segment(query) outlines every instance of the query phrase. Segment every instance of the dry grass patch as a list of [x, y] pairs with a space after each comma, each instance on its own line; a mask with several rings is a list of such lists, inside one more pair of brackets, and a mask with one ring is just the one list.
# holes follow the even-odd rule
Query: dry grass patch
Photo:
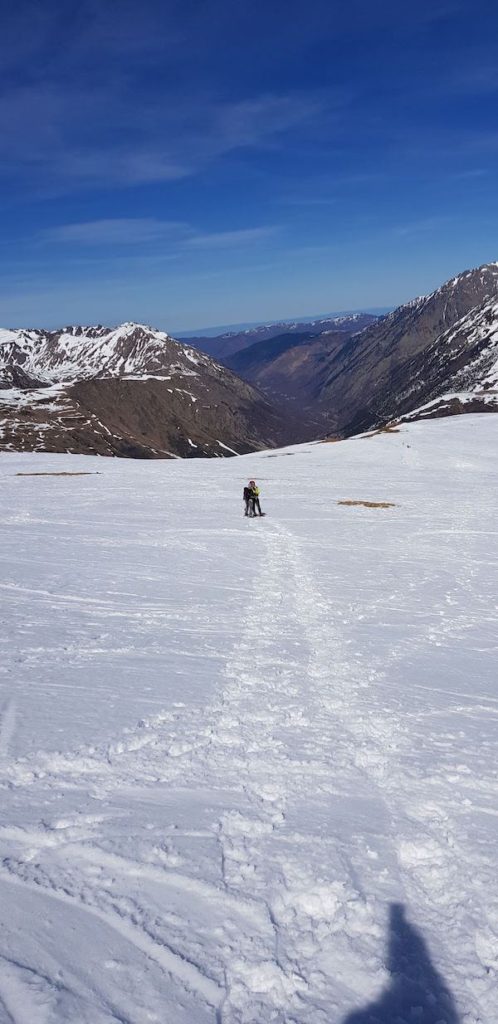
[[51, 476], [72, 477], [88, 475], [101, 475], [97, 472], [91, 472], [87, 471], [77, 472], [66, 472], [19, 472], [14, 475], [19, 477], [46, 476]]
[[337, 502], [338, 505], [349, 506], [362, 506], [368, 508], [389, 508], [396, 507], [395, 503], [387, 502], [375, 502], [364, 500], [341, 500]]
[[384, 427], [382, 427], [368, 433], [362, 434], [362, 439], [371, 438], [378, 435], [383, 434], [393, 434], [400, 433], [401, 431], [400, 427], [393, 425], [387, 425]]

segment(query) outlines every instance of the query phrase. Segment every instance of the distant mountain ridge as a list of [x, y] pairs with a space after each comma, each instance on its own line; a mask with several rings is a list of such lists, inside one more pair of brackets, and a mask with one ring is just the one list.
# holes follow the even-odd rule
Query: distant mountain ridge
[[280, 335], [316, 335], [328, 330], [342, 331], [349, 333], [358, 331], [378, 320], [378, 316], [370, 313], [355, 312], [314, 319], [307, 321], [284, 321], [256, 326], [238, 331], [228, 331], [213, 337], [191, 336], [181, 339], [197, 348], [223, 361], [229, 357], [259, 342], [269, 340]]
[[459, 274], [428, 295], [412, 300], [381, 318], [334, 318], [334, 329], [321, 330], [325, 321], [316, 321], [308, 331], [297, 331], [297, 324], [279, 335], [261, 331], [222, 364], [204, 352], [144, 324], [126, 323], [114, 328], [73, 326], [56, 331], [0, 330], [0, 451], [37, 450], [150, 458], [226, 456], [326, 436], [350, 436], [400, 420], [473, 412], [498, 412], [498, 265], [496, 261]]
[[369, 307], [357, 309], [344, 309], [318, 314], [308, 314], [300, 316], [240, 322], [186, 330], [182, 329], [175, 332], [174, 336], [181, 341], [187, 341], [192, 338], [212, 338], [237, 334], [247, 331], [255, 330], [261, 327], [279, 326], [284, 327], [295, 324], [301, 324], [305, 325], [319, 321], [329, 321], [337, 318], [368, 314], [378, 317], [384, 316], [395, 307], [391, 306]]
[[59, 331], [21, 330], [0, 330], [0, 450], [42, 450], [147, 457], [223, 456], [273, 446], [287, 438], [286, 418], [250, 386], [206, 355], [146, 325], [126, 323], [117, 328], [95, 327], [67, 327]]

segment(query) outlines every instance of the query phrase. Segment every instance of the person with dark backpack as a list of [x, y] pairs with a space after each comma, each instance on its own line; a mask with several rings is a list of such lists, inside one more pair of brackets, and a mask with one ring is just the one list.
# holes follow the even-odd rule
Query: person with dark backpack
[[254, 516], [254, 505], [252, 493], [252, 488], [250, 484], [244, 487], [243, 494], [243, 498], [245, 505], [245, 509], [244, 516]]

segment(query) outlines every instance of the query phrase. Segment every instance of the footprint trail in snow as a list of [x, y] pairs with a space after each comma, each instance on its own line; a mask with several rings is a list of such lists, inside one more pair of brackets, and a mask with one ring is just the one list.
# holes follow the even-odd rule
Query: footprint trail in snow
[[[354, 527], [337, 517], [333, 545], [328, 540], [329, 523], [320, 504], [315, 525], [273, 514], [257, 534], [244, 523], [229, 537], [235, 569], [219, 571], [220, 552], [210, 563], [211, 590], [200, 598], [190, 619], [176, 610], [196, 596], [195, 587], [183, 596], [184, 576], [171, 570], [176, 589], [165, 612], [158, 597], [138, 596], [121, 631], [119, 592], [134, 602], [137, 577], [132, 565], [118, 580], [112, 537], [108, 541], [113, 578], [95, 594], [81, 588], [92, 658], [136, 659], [134, 680], [143, 664], [142, 689], [133, 699], [144, 703], [149, 678], [152, 710], [105, 741], [15, 753], [26, 729], [24, 713], [9, 695], [0, 716], [0, 782], [6, 806], [0, 825], [0, 890], [3, 930], [0, 945], [0, 1022], [56, 1024], [73, 1019], [94, 1024], [176, 1021], [182, 1024], [343, 1024], [350, 1012], [374, 1003], [391, 984], [386, 939], [390, 907], [400, 904], [428, 942], [429, 955], [453, 994], [463, 1024], [494, 1024], [498, 937], [495, 846], [498, 785], [492, 747], [498, 695], [445, 675], [446, 653], [479, 622], [481, 648], [487, 643], [482, 570], [477, 558], [465, 568], [448, 546], [443, 569], [435, 571], [426, 534], [412, 540], [418, 561], [403, 560], [400, 536], [388, 525], [378, 527], [377, 509], [345, 547]], [[171, 668], [173, 682], [177, 664], [214, 681], [208, 695], [175, 686], [166, 702], [153, 687], [179, 637], [185, 645]], [[375, 441], [363, 466], [360, 442], [350, 442], [355, 474], [374, 474], [386, 458], [384, 444], [403, 444], [398, 438]], [[201, 577], [210, 552], [202, 522], [183, 543], [182, 555]], [[312, 465], [338, 456], [325, 446], [307, 449], [293, 461], [316, 502]], [[79, 674], [82, 654], [60, 643], [53, 656]], [[397, 501], [410, 505], [410, 479], [399, 470]], [[52, 602], [53, 582], [30, 588], [40, 602]], [[427, 651], [441, 663], [437, 682], [423, 669]], [[444, 536], [446, 508], [443, 498], [431, 520]], [[460, 510], [459, 530], [474, 522], [471, 508]], [[159, 526], [143, 526], [153, 551]], [[235, 462], [220, 468], [231, 489]], [[27, 671], [40, 655], [33, 645], [26, 653]], [[406, 1005], [400, 1021], [416, 1019], [416, 1007]], [[121, 679], [117, 670], [108, 699], [115, 701]], [[71, 582], [66, 589], [74, 606], [79, 589]], [[27, 586], [10, 600], [27, 602]], [[199, 466], [194, 472], [213, 475], [213, 466]]]

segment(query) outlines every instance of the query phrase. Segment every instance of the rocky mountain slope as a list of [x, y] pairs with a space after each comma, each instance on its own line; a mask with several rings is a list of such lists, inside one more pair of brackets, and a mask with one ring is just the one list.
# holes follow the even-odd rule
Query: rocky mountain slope
[[[464, 412], [498, 411], [498, 299], [494, 298], [473, 310], [459, 321], [456, 325], [440, 337], [429, 358], [424, 361], [424, 378], [422, 388], [418, 380], [414, 387], [414, 397], [423, 392], [425, 404], [401, 418], [427, 418]], [[443, 391], [440, 383], [442, 363], [447, 377]]]
[[[317, 400], [328, 418], [329, 429], [349, 435], [412, 412], [420, 406], [455, 389], [454, 375], [460, 372], [464, 374], [467, 387], [479, 392], [487, 350], [492, 363], [495, 343], [493, 339], [494, 328], [493, 303], [498, 302], [498, 263], [491, 263], [463, 273], [447, 282], [431, 294], [403, 305], [357, 336], [348, 339], [330, 355]], [[482, 407], [491, 408], [487, 400]]]
[[263, 325], [239, 331], [231, 331], [212, 337], [194, 336], [182, 339], [197, 348], [228, 364], [228, 360], [234, 355], [255, 345], [282, 336], [295, 337], [297, 344], [299, 338], [305, 336], [310, 337], [321, 334], [325, 331], [343, 332], [349, 335], [375, 323], [379, 318], [373, 314], [360, 312], [340, 315], [301, 322], [280, 322]]
[[418, 408], [424, 405], [424, 417], [463, 411], [493, 411], [497, 405], [494, 368], [497, 359], [498, 305], [498, 264], [491, 263], [457, 276], [429, 295], [411, 301], [362, 330], [348, 333], [329, 331], [316, 335], [286, 333], [258, 343], [229, 357], [226, 361], [231, 368], [271, 396], [293, 400], [300, 410], [309, 409], [326, 434], [351, 435], [398, 418], [415, 415]]
[[229, 455], [327, 435], [348, 436], [402, 418], [431, 417], [466, 411], [498, 411], [498, 262], [456, 276], [431, 294], [411, 301], [360, 330], [362, 319], [344, 320], [339, 329], [305, 332], [292, 329], [261, 340], [225, 358], [229, 366], [222, 366], [205, 353], [143, 325], [124, 324], [115, 329], [72, 327], [57, 331], [0, 331], [0, 450], [35, 450], [92, 453], [154, 458]]
[[311, 406], [320, 392], [330, 355], [342, 346], [351, 333], [335, 331], [325, 331], [319, 334], [286, 333], [259, 342], [226, 358], [225, 364], [242, 377], [263, 390], [270, 396], [274, 396], [284, 400], [300, 400]]
[[37, 450], [153, 458], [226, 455], [273, 446], [290, 436], [283, 415], [272, 407], [256, 390], [206, 355], [171, 339], [166, 333], [128, 322], [113, 330], [103, 327], [72, 327], [50, 332], [36, 330], [0, 331], [0, 450]]

